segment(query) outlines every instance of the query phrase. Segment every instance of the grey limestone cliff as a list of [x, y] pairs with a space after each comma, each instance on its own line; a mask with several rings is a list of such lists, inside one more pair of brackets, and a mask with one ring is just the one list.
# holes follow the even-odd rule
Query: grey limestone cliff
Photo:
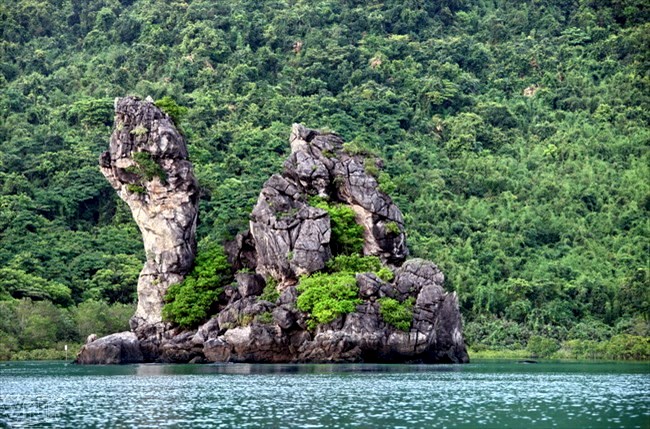
[[109, 150], [100, 156], [101, 171], [120, 197], [127, 203], [142, 234], [146, 257], [146, 263], [138, 278], [138, 306], [133, 321], [136, 325], [162, 323], [162, 310], [164, 294], [169, 286], [182, 280], [184, 275], [191, 269], [196, 251], [195, 233], [197, 220], [198, 186], [189, 161], [185, 140], [175, 127], [171, 118], [160, 110], [150, 99], [142, 101], [132, 96], [115, 100], [115, 128], [111, 137]]
[[[234, 282], [220, 295], [217, 314], [195, 330], [185, 330], [162, 322], [161, 314], [164, 293], [169, 285], [181, 279], [190, 268], [194, 257], [197, 189], [182, 137], [169, 119], [150, 102], [127, 98], [116, 102], [116, 129], [111, 140], [111, 149], [101, 157], [102, 171], [131, 209], [142, 232], [148, 259], [138, 283], [138, 309], [131, 326], [136, 335], [124, 333], [89, 342], [77, 357], [80, 363], [114, 363], [124, 356], [126, 361], [199, 362], [468, 362], [462, 334], [462, 324], [456, 294], [444, 291], [444, 275], [433, 262], [416, 259], [407, 260], [408, 252], [402, 214], [390, 197], [383, 192], [367, 163], [379, 161], [346, 152], [341, 136], [293, 125], [290, 138], [291, 151], [281, 174], [272, 175], [264, 185], [250, 217], [250, 229], [225, 246], [233, 268]], [[330, 214], [310, 203], [316, 197], [352, 208], [357, 223], [363, 227], [363, 255], [379, 257], [383, 266], [393, 271], [393, 279], [386, 282], [373, 273], [357, 273], [358, 303], [354, 312], [340, 315], [330, 323], [311, 328], [308, 315], [297, 308], [300, 277], [324, 270], [335, 252]], [[383, 320], [381, 303], [384, 298], [412, 302], [412, 319], [408, 329], [399, 329]], [[143, 173], [137, 152], [146, 152], [164, 173], [164, 177]], [[275, 286], [275, 296], [262, 293]], [[139, 355], [133, 342], [134, 337], [139, 345]]]
[[291, 153], [284, 165], [284, 173], [273, 175], [265, 184], [251, 215], [250, 232], [257, 251], [257, 272], [283, 282], [294, 282], [297, 277], [323, 269], [331, 254], [330, 242], [331, 234], [329, 218], [324, 210], [310, 206], [307, 200], [308, 196], [317, 196], [348, 205], [356, 212], [357, 222], [364, 227], [364, 255], [380, 257], [384, 262], [397, 263], [404, 261], [408, 253], [406, 246], [402, 214], [389, 197], [379, 190], [377, 180], [365, 171], [364, 157], [352, 156], [343, 150], [343, 140], [335, 134], [324, 134], [295, 123], [290, 136]]

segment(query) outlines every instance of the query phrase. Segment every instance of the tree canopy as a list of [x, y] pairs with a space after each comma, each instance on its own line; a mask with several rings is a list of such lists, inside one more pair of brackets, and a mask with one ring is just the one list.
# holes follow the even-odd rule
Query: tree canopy
[[512, 2], [502, 0], [384, 1], [116, 0], [20, 0], [0, 5], [3, 27], [0, 70], [0, 299], [50, 302], [62, 309], [93, 303], [134, 303], [136, 279], [144, 258], [139, 233], [127, 209], [98, 171], [97, 160], [111, 134], [113, 97], [128, 95], [150, 96], [170, 112], [186, 137], [201, 189], [199, 239], [225, 240], [244, 229], [262, 183], [280, 168], [289, 149], [287, 141], [292, 122], [339, 132], [353, 148], [383, 157], [385, 166], [379, 177], [383, 189], [389, 190], [404, 213], [411, 253], [437, 262], [445, 273], [448, 288], [458, 293], [470, 346], [525, 347], [531, 337], [561, 341], [579, 340], [586, 331], [606, 339], [614, 335], [647, 335], [650, 312], [650, 226], [650, 126], [650, 7], [641, 0], [543, 0]]

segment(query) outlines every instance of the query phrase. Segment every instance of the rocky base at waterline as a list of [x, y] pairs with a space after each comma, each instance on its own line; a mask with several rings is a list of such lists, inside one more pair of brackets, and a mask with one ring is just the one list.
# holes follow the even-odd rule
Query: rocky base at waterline
[[[461, 323], [456, 295], [444, 292], [442, 285], [443, 275], [433, 263], [413, 258], [396, 270], [395, 282], [385, 283], [371, 273], [358, 274], [357, 278], [363, 303], [358, 305], [355, 312], [340, 317], [330, 324], [318, 326], [314, 331], [307, 330], [306, 316], [295, 308], [296, 286], [287, 286], [275, 303], [262, 300], [256, 295], [244, 295], [261, 291], [262, 277], [252, 274], [238, 276], [239, 288], [230, 290], [231, 300], [215, 317], [195, 330], [169, 329], [161, 334], [157, 353], [141, 352], [134, 341], [136, 335], [130, 332], [115, 334], [90, 342], [84, 346], [77, 359], [77, 363], [133, 363], [150, 361], [182, 363], [225, 362], [384, 362], [464, 363], [469, 360], [463, 341]], [[405, 332], [386, 323], [381, 316], [379, 298], [384, 297], [404, 298], [406, 296], [417, 296], [413, 310], [413, 326]], [[251, 288], [251, 282], [260, 286]]]
[[[290, 139], [291, 152], [281, 175], [274, 175], [265, 183], [251, 216], [250, 229], [225, 246], [235, 274], [233, 283], [225, 287], [216, 306], [216, 315], [194, 330], [182, 329], [169, 323], [142, 324], [142, 317], [134, 327], [134, 333], [121, 333], [88, 342], [79, 353], [77, 363], [192, 362], [390, 362], [461, 363], [469, 361], [462, 335], [462, 324], [456, 294], [443, 290], [444, 276], [434, 263], [419, 259], [406, 260], [408, 254], [402, 214], [389, 196], [382, 192], [374, 174], [381, 166], [378, 160], [346, 152], [340, 136], [294, 125]], [[348, 208], [360, 232], [358, 256], [371, 257], [382, 267], [371, 272], [347, 273], [354, 295], [352, 308], [343, 309], [333, 306], [331, 317], [323, 323], [299, 305], [299, 297], [305, 292], [302, 286], [309, 277], [322, 275], [326, 282], [333, 269], [331, 262], [346, 251], [334, 216], [327, 208], [332, 206]], [[402, 312], [398, 323], [388, 312], [388, 304]], [[148, 315], [154, 321], [158, 315]]]

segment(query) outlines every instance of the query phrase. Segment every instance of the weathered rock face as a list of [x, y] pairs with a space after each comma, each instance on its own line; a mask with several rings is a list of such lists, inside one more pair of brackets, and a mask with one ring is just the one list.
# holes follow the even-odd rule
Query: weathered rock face
[[76, 362], [82, 364], [111, 364], [140, 363], [144, 361], [138, 338], [133, 332], [121, 332], [97, 339], [89, 337], [87, 342], [82, 348], [77, 358]]
[[198, 186], [189, 161], [185, 140], [175, 127], [170, 117], [164, 113], [149, 99], [144, 101], [133, 97], [115, 99], [115, 128], [111, 137], [109, 150], [100, 156], [101, 171], [121, 198], [127, 203], [142, 234], [147, 259], [138, 281], [138, 307], [132, 322], [133, 326], [160, 324], [162, 320], [163, 297], [169, 286], [180, 281], [191, 268], [196, 252], [195, 232], [197, 220]]
[[291, 155], [285, 163], [284, 175], [292, 179], [306, 195], [317, 195], [349, 205], [357, 213], [357, 222], [364, 226], [365, 234], [364, 255], [378, 256], [384, 261], [398, 264], [404, 261], [408, 253], [404, 231], [404, 222], [401, 212], [388, 195], [381, 191], [375, 177], [367, 172], [366, 163], [375, 164], [379, 162], [369, 158], [351, 155], [343, 149], [343, 141], [337, 134], [321, 133], [294, 123], [290, 137]]
[[251, 234], [253, 238], [257, 256], [256, 267], [259, 274], [285, 282], [296, 279], [299, 275], [311, 273], [325, 267], [325, 263], [331, 256], [329, 244], [331, 234], [329, 218], [326, 211], [308, 205], [304, 199], [304, 195], [294, 183], [279, 175], [273, 175], [265, 184], [257, 203], [251, 215]]
[[[275, 303], [251, 299], [234, 300], [223, 309], [218, 317], [199, 329], [197, 335], [202, 332], [204, 358], [208, 361], [257, 362], [398, 362], [461, 363], [469, 361], [462, 335], [462, 323], [455, 294], [446, 293], [442, 287], [445, 278], [434, 263], [414, 258], [396, 270], [395, 280], [391, 283], [383, 282], [371, 273], [359, 274], [357, 280], [363, 300], [355, 312], [340, 317], [329, 325], [319, 326], [313, 333], [306, 329], [306, 316], [295, 308], [296, 287], [288, 287]], [[407, 331], [401, 331], [386, 323], [381, 316], [379, 299], [387, 296], [397, 298], [416, 297], [412, 327]], [[250, 321], [242, 326], [242, 317]]]
[[395, 264], [402, 263], [408, 254], [405, 241], [404, 224], [401, 212], [388, 196], [379, 190], [377, 180], [366, 172], [364, 157], [349, 155], [343, 148], [343, 140], [335, 134], [324, 134], [295, 123], [290, 136], [291, 154], [285, 165], [283, 175], [274, 175], [265, 183], [251, 216], [250, 231], [256, 251], [255, 267], [258, 273], [275, 279], [284, 284], [293, 284], [300, 275], [313, 273], [324, 268], [326, 262], [332, 255], [330, 246], [331, 232], [329, 217], [324, 210], [309, 206], [307, 201], [310, 196], [319, 196], [332, 201], [348, 205], [355, 211], [358, 223], [364, 227], [364, 255], [379, 256], [383, 261]]
[[[251, 216], [250, 229], [226, 245], [229, 261], [236, 271], [235, 283], [226, 287], [220, 298], [218, 314], [197, 329], [189, 331], [161, 325], [148, 304], [138, 310], [149, 323], [135, 325], [142, 361], [187, 362], [420, 362], [428, 363], [467, 362], [468, 358], [462, 335], [462, 323], [456, 295], [443, 290], [444, 276], [435, 264], [419, 259], [406, 260], [407, 250], [402, 214], [389, 197], [380, 190], [376, 179], [366, 171], [368, 161], [345, 152], [341, 137], [294, 125], [291, 134], [291, 154], [281, 175], [274, 175], [265, 183]], [[308, 204], [313, 196], [319, 196], [332, 202], [346, 204], [354, 210], [357, 222], [364, 228], [364, 255], [378, 257], [394, 274], [393, 281], [384, 281], [373, 273], [357, 273], [356, 278], [360, 301], [355, 310], [313, 330], [308, 329], [309, 316], [297, 308], [299, 277], [324, 269], [333, 252], [331, 221], [328, 212]], [[114, 179], [133, 163], [111, 145], [110, 160], [103, 169], [121, 195], [134, 210], [134, 217], [142, 216], [135, 209], [157, 214], [161, 210], [143, 206], [142, 196], [128, 193], [129, 175], [122, 180]], [[411, 323], [407, 330], [401, 330], [385, 321], [382, 315], [382, 298], [413, 302]], [[179, 218], [164, 218], [169, 221], [180, 221], [193, 235], [195, 225], [189, 221], [187, 203], [195, 198], [195, 181], [186, 175], [187, 181], [176, 181], [185, 192], [172, 198], [179, 208], [169, 208], [169, 214], [178, 213]], [[101, 338], [85, 346], [78, 361], [84, 363], [103, 363], [114, 359], [114, 341], [107, 342], [102, 353]], [[173, 273], [181, 278], [189, 266], [181, 263], [194, 247], [190, 240], [191, 246], [171, 248], [187, 250], [183, 257], [153, 257], [152, 267], [165, 266], [184, 267]], [[144, 299], [150, 300], [152, 282], [143, 282]], [[149, 216], [138, 221], [144, 234]], [[155, 252], [160, 252], [158, 236], [153, 234]], [[114, 159], [126, 159], [118, 169]], [[174, 228], [164, 231], [158, 228], [157, 234], [169, 234]], [[165, 265], [156, 263], [164, 260], [179, 261]], [[157, 278], [171, 271], [155, 271]], [[149, 259], [142, 275], [148, 276]], [[165, 291], [167, 283], [159, 291]]]

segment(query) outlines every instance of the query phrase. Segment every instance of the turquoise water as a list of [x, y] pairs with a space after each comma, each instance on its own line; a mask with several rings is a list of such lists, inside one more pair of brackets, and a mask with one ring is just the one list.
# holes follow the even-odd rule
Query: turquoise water
[[529, 364], [484, 361], [467, 365], [250, 365], [246, 364], [176, 365], [78, 366], [55, 361], [0, 364], [0, 427], [66, 427], [157, 428], [161, 427], [286, 428], [523, 428], [650, 428], [650, 365], [641, 363], [549, 363]]

